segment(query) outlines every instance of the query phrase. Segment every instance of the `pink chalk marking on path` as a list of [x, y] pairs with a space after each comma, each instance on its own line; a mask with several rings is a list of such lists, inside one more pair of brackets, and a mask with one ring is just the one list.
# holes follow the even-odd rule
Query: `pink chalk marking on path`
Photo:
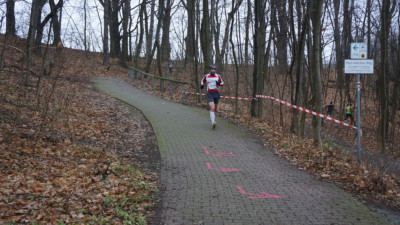
[[239, 171], [241, 169], [226, 168], [212, 168], [210, 164], [211, 163], [206, 163], [208, 168], [208, 169], [220, 171], [225, 172]]
[[284, 198], [281, 196], [273, 195], [268, 193], [262, 192], [260, 192], [261, 194], [248, 193], [243, 190], [240, 186], [236, 186], [236, 187], [242, 194], [251, 195], [247, 198], [253, 199], [270, 198]]
[[204, 151], [205, 149], [206, 154], [211, 155], [215, 157], [226, 156], [234, 156], [237, 154], [231, 153], [225, 153], [217, 152], [216, 154], [212, 153], [209, 152], [205, 146], [203, 146]]

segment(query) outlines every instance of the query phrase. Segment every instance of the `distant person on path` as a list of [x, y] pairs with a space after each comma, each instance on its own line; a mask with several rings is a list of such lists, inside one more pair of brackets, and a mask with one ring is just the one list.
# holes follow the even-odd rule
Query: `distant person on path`
[[210, 69], [210, 74], [205, 75], [203, 79], [201, 81], [201, 87], [199, 88], [203, 89], [206, 84], [207, 88], [207, 101], [210, 107], [210, 117], [213, 129], [215, 129], [216, 125], [215, 118], [215, 113], [217, 110], [217, 108], [220, 97], [218, 86], [222, 86], [225, 84], [224, 83], [220, 75], [216, 73], [216, 66], [211, 64]]
[[325, 107], [327, 110], [327, 115], [330, 116], [331, 116], [334, 108], [334, 106], [332, 102], [329, 102], [331, 103], [325, 106]]
[[351, 124], [355, 125], [354, 124], [354, 119], [352, 115], [352, 104], [350, 103], [346, 108], [346, 113], [345, 122], [349, 117], [351, 121]]
[[168, 66], [170, 74], [172, 74], [174, 63], [175, 62], [170, 61], [169, 63], [168, 61]]

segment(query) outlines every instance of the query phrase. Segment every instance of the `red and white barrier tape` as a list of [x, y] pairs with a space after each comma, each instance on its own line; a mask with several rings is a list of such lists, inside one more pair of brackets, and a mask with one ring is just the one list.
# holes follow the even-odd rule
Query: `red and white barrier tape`
[[[285, 101], [283, 101], [274, 97], [261, 95], [256, 95], [256, 98], [245, 98], [237, 97], [221, 96], [221, 98], [233, 99], [244, 100], [257, 100], [257, 98], [271, 99], [286, 105], [290, 107], [294, 108], [307, 113], [332, 121], [337, 123], [354, 129], [359, 130], [360, 129], [354, 126], [335, 119], [325, 115], [306, 109], [289, 103]], [[183, 91], [185, 94], [189, 94], [206, 96], [206, 94], [201, 93], [197, 93], [193, 92]]]
[[[221, 98], [230, 99], [245, 100], [251, 100], [254, 98], [248, 98], [234, 97], [224, 96], [220, 96]], [[184, 91], [185, 94], [201, 95], [205, 96], [206, 94], [192, 92]]]
[[270, 96], [258, 95], [255, 96], [258, 98], [260, 98], [271, 99], [286, 105], [293, 108], [297, 109], [301, 111], [309, 113], [331, 121], [333, 121], [340, 124], [354, 129], [359, 130], [359, 128], [343, 122], [330, 117], [313, 111], [297, 106], [281, 100]]
[[197, 93], [193, 92], [183, 91], [183, 93], [187, 94], [200, 95], [204, 96], [207, 94]]
[[225, 96], [221, 96], [221, 98], [233, 99], [244, 100], [251, 100], [254, 98], [248, 98], [234, 97]]

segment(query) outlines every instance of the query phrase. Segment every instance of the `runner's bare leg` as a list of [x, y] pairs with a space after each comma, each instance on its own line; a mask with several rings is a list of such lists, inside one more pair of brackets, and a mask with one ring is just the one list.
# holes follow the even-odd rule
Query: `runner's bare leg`
[[215, 106], [214, 102], [209, 102], [210, 110], [210, 115], [211, 123], [214, 124], [215, 122], [215, 114], [216, 104]]

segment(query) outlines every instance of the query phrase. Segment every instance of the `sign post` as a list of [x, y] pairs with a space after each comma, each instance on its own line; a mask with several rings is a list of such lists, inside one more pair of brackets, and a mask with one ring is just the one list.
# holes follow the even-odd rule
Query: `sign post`
[[357, 74], [357, 112], [358, 144], [358, 160], [361, 164], [361, 138], [362, 134], [361, 125], [361, 108], [360, 91], [361, 85], [360, 78], [360, 74], [373, 74], [374, 62], [373, 60], [367, 60], [367, 53], [368, 51], [366, 43], [351, 43], [351, 59], [345, 59], [345, 74]]

